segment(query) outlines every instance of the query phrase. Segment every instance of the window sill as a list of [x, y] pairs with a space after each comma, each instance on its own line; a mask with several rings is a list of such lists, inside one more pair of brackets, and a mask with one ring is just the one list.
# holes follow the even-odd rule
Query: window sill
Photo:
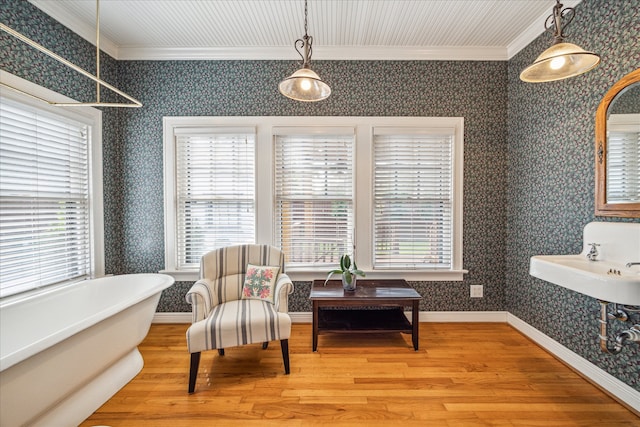
[[[469, 272], [466, 270], [452, 270], [440, 271], [436, 270], [428, 271], [388, 270], [377, 270], [375, 271], [365, 271], [366, 278], [371, 279], [396, 279], [400, 278], [409, 281], [460, 281], [464, 280], [464, 274]], [[311, 281], [317, 279], [324, 279], [327, 274], [327, 270], [305, 270], [287, 269], [286, 273], [290, 277], [292, 281]], [[163, 270], [158, 273], [170, 275], [177, 281], [196, 281], [199, 277], [199, 270], [191, 270], [175, 271]]]
[[[366, 279], [404, 279], [408, 281], [462, 281], [467, 270], [448, 270], [444, 271], [434, 270], [429, 271], [393, 270], [376, 270], [372, 271], [365, 271]], [[328, 273], [327, 270], [302, 270], [288, 269], [286, 274], [294, 281], [311, 281], [317, 279], [325, 279]], [[339, 275], [334, 275], [333, 278], [339, 278]]]

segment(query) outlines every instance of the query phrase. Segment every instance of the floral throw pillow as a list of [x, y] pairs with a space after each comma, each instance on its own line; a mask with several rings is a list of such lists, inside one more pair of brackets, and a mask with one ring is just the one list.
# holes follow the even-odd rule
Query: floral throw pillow
[[280, 266], [259, 266], [248, 264], [242, 294], [242, 299], [257, 299], [274, 303], [274, 291]]

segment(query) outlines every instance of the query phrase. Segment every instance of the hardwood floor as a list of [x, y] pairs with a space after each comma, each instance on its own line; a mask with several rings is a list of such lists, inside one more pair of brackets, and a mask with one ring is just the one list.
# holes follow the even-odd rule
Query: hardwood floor
[[184, 335], [188, 325], [154, 324], [140, 347], [145, 363], [143, 371], [83, 423], [82, 427], [102, 425], [117, 426], [284, 426], [322, 425], [343, 426], [431, 426], [640, 426], [640, 418], [568, 368], [508, 325], [499, 323], [420, 323], [420, 351], [413, 351], [410, 336], [398, 334], [352, 335], [320, 335], [317, 353], [311, 351], [311, 324], [294, 324], [290, 341], [291, 375], [285, 376], [279, 343], [273, 342], [266, 351], [259, 345], [230, 348], [222, 358], [216, 351], [203, 352], [195, 393], [190, 396], [187, 392], [189, 361]]

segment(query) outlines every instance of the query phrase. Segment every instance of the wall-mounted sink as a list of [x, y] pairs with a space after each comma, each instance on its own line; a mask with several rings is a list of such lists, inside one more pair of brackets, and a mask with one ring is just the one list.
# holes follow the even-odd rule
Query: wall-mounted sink
[[544, 280], [604, 301], [633, 305], [640, 305], [640, 273], [637, 267], [627, 268], [620, 264], [601, 261], [588, 261], [585, 255], [545, 255], [531, 257], [530, 274]]
[[[583, 235], [584, 239], [582, 253], [577, 255], [540, 255], [531, 257], [529, 273], [533, 276], [549, 282], [604, 301], [632, 305], [640, 305], [640, 265], [626, 266], [628, 262], [640, 262], [640, 223], [596, 222], [586, 224]], [[591, 248], [590, 243], [599, 243], [597, 261], [591, 261], [586, 258]]]

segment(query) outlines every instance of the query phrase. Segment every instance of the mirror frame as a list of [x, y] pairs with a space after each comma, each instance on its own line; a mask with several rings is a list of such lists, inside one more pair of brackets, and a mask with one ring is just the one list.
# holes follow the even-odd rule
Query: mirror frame
[[640, 82], [640, 69], [636, 69], [625, 76], [613, 85], [603, 98], [596, 112], [595, 133], [595, 216], [601, 216], [635, 218], [640, 218], [640, 203], [606, 203], [607, 166], [606, 162], [607, 156], [607, 112], [611, 103], [620, 92], [632, 84]]

